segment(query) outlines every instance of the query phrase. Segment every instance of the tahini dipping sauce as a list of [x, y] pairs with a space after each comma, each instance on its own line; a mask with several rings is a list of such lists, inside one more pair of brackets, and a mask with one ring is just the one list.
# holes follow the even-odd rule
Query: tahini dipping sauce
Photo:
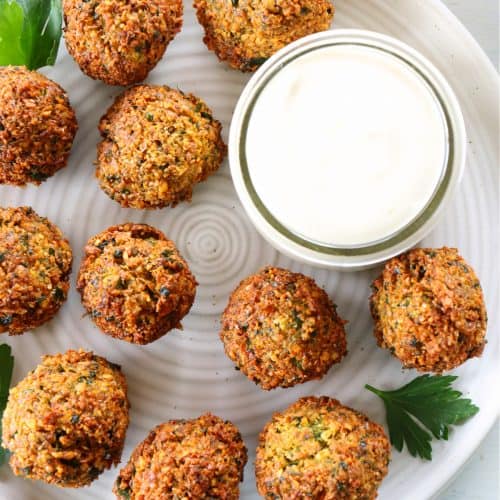
[[447, 152], [447, 133], [442, 111], [431, 89], [422, 77], [394, 55], [369, 47], [346, 44], [320, 48], [306, 53], [289, 63], [271, 78], [256, 101], [248, 125], [245, 151], [252, 183], [265, 206], [280, 223], [305, 239], [333, 246], [366, 245], [388, 237], [404, 227], [419, 215], [432, 198], [444, 170]]

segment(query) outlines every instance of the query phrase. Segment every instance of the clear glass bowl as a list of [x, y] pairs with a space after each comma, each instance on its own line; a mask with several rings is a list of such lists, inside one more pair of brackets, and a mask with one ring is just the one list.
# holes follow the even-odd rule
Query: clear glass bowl
[[[277, 249], [291, 257], [309, 264], [331, 269], [346, 270], [357, 270], [371, 267], [405, 251], [415, 245], [429, 233], [438, 221], [440, 216], [455, 194], [464, 170], [466, 153], [466, 133], [462, 113], [456, 96], [443, 76], [428, 60], [415, 50], [396, 39], [371, 31], [339, 29], [315, 34], [301, 39], [287, 46], [275, 54], [255, 73], [246, 86], [236, 106], [231, 125], [229, 140], [229, 159], [232, 177], [238, 195], [249, 217], [262, 236]], [[312, 51], [340, 44], [365, 46], [385, 52], [404, 62], [426, 82], [433, 93], [444, 117], [447, 147], [445, 162], [440, 180], [430, 200], [420, 213], [404, 227], [383, 239], [362, 245], [340, 246], [322, 244], [305, 238], [291, 231], [275, 218], [262, 201], [252, 183], [246, 156], [246, 135], [249, 121], [255, 104], [266, 85], [287, 64]]]

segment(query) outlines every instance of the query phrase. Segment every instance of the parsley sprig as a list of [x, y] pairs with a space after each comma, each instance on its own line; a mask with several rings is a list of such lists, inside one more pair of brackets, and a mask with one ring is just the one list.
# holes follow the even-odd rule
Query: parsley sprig
[[[1, 344], [0, 347], [0, 438], [2, 434], [2, 420], [3, 412], [7, 403], [7, 402], [12, 375], [14, 362], [14, 358], [11, 354], [11, 347], [5, 344]], [[7, 450], [6, 450], [0, 446], [0, 466], [4, 463], [7, 457]]]
[[62, 32], [62, 7], [61, 0], [0, 0], [0, 66], [13, 65], [24, 65], [30, 69], [36, 69], [48, 65], [53, 65], [56, 59]]
[[416, 378], [412, 381], [399, 389], [391, 391], [384, 391], [373, 387], [368, 384], [364, 387], [379, 396], [384, 401], [391, 443], [398, 451], [402, 451], [405, 443], [411, 455], [420, 457], [427, 460], [432, 460], [432, 449], [431, 445], [432, 437], [447, 440], [449, 435], [449, 426], [461, 423], [476, 414], [479, 410], [469, 399], [461, 398], [462, 393], [452, 389], [451, 384], [458, 378], [454, 376], [438, 376], [424, 375]]

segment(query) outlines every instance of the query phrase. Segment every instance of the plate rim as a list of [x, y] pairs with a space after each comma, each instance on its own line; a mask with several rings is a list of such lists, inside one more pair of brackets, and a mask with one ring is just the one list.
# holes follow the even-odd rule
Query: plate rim
[[[462, 448], [459, 460], [450, 476], [442, 480], [437, 484], [434, 492], [430, 494], [430, 499], [436, 499], [451, 485], [486, 438], [487, 434], [493, 429], [494, 425], [499, 423], [500, 413], [500, 402], [497, 398], [496, 404], [493, 404], [491, 414], [487, 415], [486, 420], [487, 424], [480, 428], [476, 434], [479, 438], [465, 449]], [[461, 35], [474, 50], [474, 54], [480, 56], [479, 64], [487, 69], [487, 73], [482, 77], [488, 77], [499, 91], [500, 76], [496, 70], [492, 62], [478, 42], [467, 28], [457, 16], [440, 0], [426, 0], [433, 5], [435, 9], [454, 23], [455, 29], [460, 31]], [[496, 157], [498, 166], [499, 148], [497, 143]], [[491, 334], [494, 329], [489, 326], [487, 332]], [[497, 279], [497, 294], [500, 289], [500, 285]], [[498, 123], [499, 118], [497, 115], [497, 129], [499, 124]], [[498, 249], [498, 238], [495, 245]], [[498, 357], [498, 348], [497, 350], [497, 359]]]

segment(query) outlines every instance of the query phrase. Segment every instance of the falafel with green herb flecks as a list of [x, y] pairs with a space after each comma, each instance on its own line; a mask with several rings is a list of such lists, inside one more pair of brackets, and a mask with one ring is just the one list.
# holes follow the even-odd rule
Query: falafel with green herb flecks
[[228, 62], [231, 67], [247, 72], [254, 71], [279, 49], [300, 38], [313, 33], [329, 29], [334, 15], [334, 6], [330, 0], [195, 0], [194, 4], [198, 20], [205, 30], [204, 42], [210, 50], [214, 51], [219, 59]]
[[146, 224], [125, 223], [121, 225], [113, 226], [93, 237], [87, 243], [77, 282], [77, 288], [81, 295], [83, 305], [96, 325], [107, 335], [136, 344], [148, 344], [158, 339], [174, 328], [182, 328], [180, 321], [189, 311], [194, 301], [197, 283], [186, 262], [179, 253], [174, 243], [166, 238], [162, 232]]
[[457, 249], [444, 247], [440, 248], [417, 248], [396, 257], [387, 262], [381, 274], [372, 284], [373, 291], [370, 301], [371, 312], [375, 323], [374, 334], [380, 347], [386, 348], [401, 361], [405, 368], [414, 368], [420, 371], [440, 373], [455, 368], [471, 358], [481, 356], [485, 345], [487, 316], [484, 299], [479, 280], [473, 270], [458, 253]]
[[183, 0], [63, 0], [65, 27], [64, 33], [67, 49], [85, 74], [92, 78], [101, 80], [110, 85], [120, 85], [125, 86], [143, 81], [163, 56], [167, 47], [182, 27]]
[[280, 268], [268, 267], [242, 281], [231, 295], [222, 317], [220, 336], [228, 356], [247, 377], [266, 390], [278, 387], [288, 387], [322, 377], [334, 363], [339, 363], [346, 353], [345, 323], [336, 312], [336, 307], [325, 292], [309, 277]]
[[0, 68], [0, 183], [21, 186], [32, 184], [38, 185], [66, 166], [78, 127], [76, 117], [65, 91], [56, 83], [36, 71], [31, 71], [24, 67], [5, 66]]
[[172, 420], [157, 426], [133, 452], [128, 463], [120, 472], [113, 490], [118, 500], [167, 500], [186, 499], [207, 500], [212, 499], [239, 500], [239, 484], [243, 479], [243, 470], [247, 461], [247, 451], [238, 429], [231, 423], [209, 413], [195, 419], [189, 420]]
[[70, 350], [64, 354], [48, 355], [43, 357], [41, 363], [11, 390], [2, 421], [2, 445], [11, 452], [10, 465], [16, 475], [64, 487], [76, 488], [90, 484], [105, 470], [120, 462], [122, 450], [129, 421], [129, 409], [126, 380], [118, 366], [90, 352]]
[[390, 445], [382, 427], [358, 411], [341, 405], [337, 400], [325, 396], [301, 398], [282, 412], [275, 413], [260, 434], [255, 466], [257, 489], [265, 499], [306, 499], [371, 500], [376, 498], [378, 488], [387, 474], [390, 457]]
[[30, 207], [0, 208], [0, 334], [6, 332], [12, 335], [20, 334], [40, 326], [54, 317], [66, 299], [70, 285], [69, 281], [72, 265], [72, 251], [68, 241], [64, 237], [59, 228], [45, 218], [40, 216]]
[[104, 192], [124, 207], [153, 209], [176, 205], [179, 201], [190, 201], [194, 185], [204, 180], [218, 169], [226, 154], [226, 147], [221, 137], [221, 124], [213, 118], [211, 111], [202, 100], [192, 95], [165, 86], [139, 85], [127, 90], [119, 96], [100, 121], [99, 129], [103, 138], [98, 147], [96, 175]]

